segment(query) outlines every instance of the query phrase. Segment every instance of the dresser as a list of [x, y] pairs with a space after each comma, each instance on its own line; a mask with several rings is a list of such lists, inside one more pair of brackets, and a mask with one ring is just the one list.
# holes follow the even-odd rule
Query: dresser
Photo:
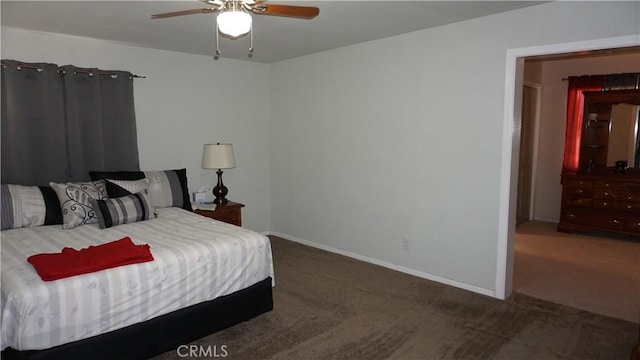
[[605, 231], [640, 236], [640, 177], [637, 173], [623, 174], [617, 174], [613, 172], [609, 174], [566, 174], [562, 176], [562, 190], [561, 216], [557, 231], [569, 232], [580, 231]]

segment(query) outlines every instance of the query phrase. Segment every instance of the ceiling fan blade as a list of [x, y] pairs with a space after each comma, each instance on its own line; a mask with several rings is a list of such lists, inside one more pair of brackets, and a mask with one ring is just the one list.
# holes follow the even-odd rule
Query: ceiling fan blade
[[198, 0], [205, 3], [206, 3], [210, 5], [214, 5], [215, 6], [220, 7], [224, 6], [224, 1], [222, 0]]
[[210, 8], [195, 9], [180, 11], [164, 13], [151, 15], [152, 20], [153, 19], [164, 18], [178, 16], [195, 14], [204, 13], [210, 13], [220, 11], [216, 8]]
[[285, 5], [269, 4], [260, 2], [252, 7], [252, 11], [256, 14], [260, 14], [276, 16], [295, 17], [300, 18], [311, 19], [315, 17], [319, 14], [319, 8], [315, 7]]

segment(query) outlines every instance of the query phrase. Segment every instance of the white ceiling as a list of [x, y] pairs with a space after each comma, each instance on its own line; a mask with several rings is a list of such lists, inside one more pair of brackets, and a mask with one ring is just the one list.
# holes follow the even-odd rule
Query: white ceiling
[[[220, 47], [223, 57], [268, 63], [358, 43], [535, 5], [544, 3], [540, 1], [306, 1], [275, 1], [271, 3], [319, 7], [320, 15], [313, 20], [257, 15], [253, 15], [255, 55], [252, 59], [247, 58], [250, 39], [246, 36], [235, 40], [220, 38]], [[13, 1], [1, 0], [1, 25], [26, 29], [102, 39], [144, 47], [206, 55], [212, 55], [215, 49], [214, 34], [216, 14], [199, 14], [152, 20], [150, 14], [208, 7], [207, 4], [194, 0], [172, 1]]]

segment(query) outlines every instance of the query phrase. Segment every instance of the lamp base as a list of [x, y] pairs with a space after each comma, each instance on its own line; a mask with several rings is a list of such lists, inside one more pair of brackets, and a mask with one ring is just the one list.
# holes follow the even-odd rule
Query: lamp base
[[228, 201], [226, 198], [222, 197], [220, 198], [218, 198], [214, 199], [213, 204], [218, 205], [225, 205], [229, 202]]
[[221, 169], [218, 169], [216, 173], [217, 173], [218, 179], [217, 185], [213, 188], [212, 192], [215, 198], [213, 202], [214, 204], [219, 205], [223, 205], [228, 203], [228, 199], [227, 201], [226, 196], [228, 194], [228, 190], [226, 186], [225, 187], [222, 180], [222, 176], [223, 172]]

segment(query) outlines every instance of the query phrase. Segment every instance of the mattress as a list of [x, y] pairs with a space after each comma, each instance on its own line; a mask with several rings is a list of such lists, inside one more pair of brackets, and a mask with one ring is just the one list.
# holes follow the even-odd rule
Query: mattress
[[[157, 209], [159, 218], [100, 230], [96, 224], [82, 226], [69, 230], [63, 230], [60, 225], [55, 225], [1, 231], [1, 348], [11, 347], [17, 350], [40, 350], [112, 331], [192, 305], [236, 292], [274, 275], [270, 243], [267, 237], [255, 232], [211, 219], [177, 208]], [[63, 247], [83, 248], [119, 239], [129, 235], [135, 244], [149, 244], [154, 261], [120, 267], [48, 282], [43, 282], [26, 259], [33, 254], [59, 252]]]

